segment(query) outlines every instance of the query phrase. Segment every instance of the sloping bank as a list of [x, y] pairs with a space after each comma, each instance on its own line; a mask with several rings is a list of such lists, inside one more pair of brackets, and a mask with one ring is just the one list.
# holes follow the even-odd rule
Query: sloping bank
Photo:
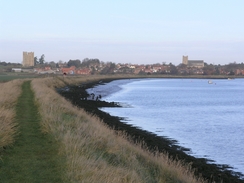
[[65, 182], [108, 182], [136, 182], [140, 183], [145, 182], [186, 182], [204, 182], [195, 177], [190, 169], [188, 165], [183, 166], [179, 161], [173, 161], [165, 154], [154, 154], [141, 148], [139, 144], [137, 145], [130, 143], [123, 134], [117, 134], [106, 125], [97, 117], [89, 114], [83, 110], [73, 105], [67, 100], [59, 95], [54, 89], [77, 83], [89, 83], [93, 81], [98, 81], [102, 77], [96, 78], [69, 78], [55, 77], [57, 78], [35, 79], [32, 82], [32, 87], [35, 93], [37, 103], [39, 107], [39, 111], [42, 119], [41, 124], [43, 131], [53, 135], [60, 144], [59, 153], [65, 157]]
[[148, 148], [150, 152], [155, 153], [164, 153], [168, 153], [173, 159], [187, 164], [191, 164], [192, 168], [196, 170], [195, 173], [196, 176], [201, 176], [209, 182], [228, 182], [232, 183], [237, 182], [244, 182], [244, 180], [240, 180], [240, 174], [227, 169], [228, 167], [223, 166], [214, 164], [209, 164], [207, 159], [201, 158], [196, 158], [187, 154], [183, 152], [184, 148], [175, 145], [175, 142], [163, 137], [160, 137], [152, 133], [145, 131], [124, 123], [120, 122], [120, 117], [112, 116], [107, 113], [100, 111], [97, 107], [109, 106], [118, 105], [115, 103], [108, 103], [100, 101], [81, 100], [81, 98], [85, 99], [87, 95], [85, 89], [93, 86], [97, 84], [101, 84], [104, 82], [108, 82], [113, 79], [105, 79], [87, 82], [80, 83], [80, 85], [76, 85], [70, 86], [63, 90], [59, 90], [59, 93], [72, 102], [73, 104], [82, 108], [89, 113], [100, 118], [103, 122], [118, 133], [118, 134], [122, 132], [130, 136], [130, 139], [133, 143], [142, 142], [144, 143], [144, 148]]

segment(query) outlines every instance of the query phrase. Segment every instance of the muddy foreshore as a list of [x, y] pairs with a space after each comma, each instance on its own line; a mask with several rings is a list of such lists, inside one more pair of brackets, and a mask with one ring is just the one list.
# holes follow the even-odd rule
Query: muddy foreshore
[[240, 178], [244, 176], [240, 173], [232, 171], [228, 165], [219, 165], [214, 163], [207, 159], [203, 158], [196, 158], [184, 152], [190, 150], [183, 147], [177, 145], [177, 141], [169, 139], [168, 137], [158, 136], [155, 134], [141, 129], [132, 125], [121, 122], [121, 118], [117, 116], [112, 116], [109, 114], [100, 110], [99, 111], [99, 107], [120, 107], [119, 103], [113, 102], [106, 102], [101, 99], [97, 99], [91, 100], [88, 99], [89, 95], [86, 91], [86, 89], [91, 88], [98, 85], [112, 81], [113, 79], [104, 79], [101, 81], [82, 83], [77, 86], [66, 86], [65, 88], [61, 88], [57, 89], [58, 93], [60, 94], [70, 101], [75, 105], [83, 109], [89, 113], [98, 117], [109, 127], [117, 132], [125, 132], [130, 138], [134, 143], [140, 142], [144, 142], [146, 148], [153, 152], [157, 151], [162, 152], [167, 152], [171, 158], [182, 161], [186, 163], [191, 163], [192, 168], [195, 169], [196, 176], [201, 176], [209, 182], [237, 183], [244, 183], [243, 179]]

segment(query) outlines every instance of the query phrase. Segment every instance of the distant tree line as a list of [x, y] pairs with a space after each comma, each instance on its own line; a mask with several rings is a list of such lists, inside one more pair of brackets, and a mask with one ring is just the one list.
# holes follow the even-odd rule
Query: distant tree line
[[67, 64], [68, 67], [73, 66], [78, 67], [76, 68], [81, 67], [87, 67], [87, 68], [92, 65], [98, 65], [100, 64], [100, 60], [98, 59], [92, 59], [86, 58], [82, 60], [82, 63], [79, 59], [73, 60], [69, 60]]
[[43, 64], [45, 63], [45, 56], [43, 53], [39, 59], [36, 57], [38, 56], [34, 57], [34, 65]]
[[17, 63], [12, 63], [8, 62], [8, 63], [4, 61], [2, 61], [4, 62], [0, 61], [0, 65], [3, 66], [21, 66], [23, 64]]

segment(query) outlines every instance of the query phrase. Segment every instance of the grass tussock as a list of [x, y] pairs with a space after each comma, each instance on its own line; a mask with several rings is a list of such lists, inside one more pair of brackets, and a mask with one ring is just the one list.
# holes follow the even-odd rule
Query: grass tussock
[[32, 85], [40, 111], [42, 118], [41, 124], [43, 132], [52, 134], [62, 144], [58, 152], [66, 156], [66, 178], [65, 182], [141, 182], [187, 182], [195, 183], [203, 181], [194, 177], [193, 172], [189, 165], [184, 165], [179, 161], [172, 161], [167, 154], [153, 154], [146, 150], [141, 148], [142, 144], [131, 144], [126, 135], [122, 133], [119, 135], [115, 134], [114, 131], [105, 126], [98, 118], [91, 116], [84, 111], [76, 107], [56, 93], [53, 87], [60, 87], [65, 85], [85, 82], [93, 80], [98, 80], [106, 77], [99, 77], [89, 78], [84, 77], [76, 78], [56, 78], [36, 79], [32, 80]]
[[4, 83], [0, 83], [0, 150], [5, 146], [11, 145], [14, 141], [14, 136], [16, 135], [17, 131], [17, 123], [16, 125], [14, 121], [15, 113], [15, 109], [14, 109], [16, 102], [18, 98], [21, 93], [21, 86], [23, 82], [22, 80], [14, 80]]

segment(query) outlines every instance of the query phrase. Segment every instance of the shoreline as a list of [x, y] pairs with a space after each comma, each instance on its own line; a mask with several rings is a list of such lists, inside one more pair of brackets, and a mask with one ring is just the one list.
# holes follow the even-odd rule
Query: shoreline
[[[152, 152], [164, 152], [168, 153], [170, 157], [177, 160], [185, 162], [186, 164], [191, 163], [193, 169], [196, 169], [195, 175], [197, 176], [201, 175], [205, 179], [206, 179], [210, 182], [223, 180], [225, 182], [244, 182], [241, 178], [242, 174], [234, 171], [230, 170], [231, 167], [227, 165], [223, 165], [215, 164], [210, 160], [203, 158], [196, 158], [184, 152], [190, 149], [188, 149], [177, 145], [177, 141], [173, 140], [168, 137], [162, 136], [158, 136], [155, 134], [131, 125], [121, 122], [121, 118], [117, 116], [113, 116], [98, 109], [100, 107], [117, 107], [120, 105], [118, 103], [112, 102], [111, 103], [100, 100], [96, 101], [90, 100], [80, 100], [81, 96], [86, 98], [88, 95], [86, 89], [112, 81], [117, 79], [104, 79], [97, 81], [92, 81], [79, 86], [69, 86], [70, 89], [67, 91], [58, 90], [60, 94], [71, 101], [75, 105], [83, 109], [87, 112], [100, 118], [105, 124], [118, 133], [122, 131], [126, 133], [129, 137], [131, 141], [135, 143], [139, 142], [143, 142], [145, 148], [146, 148]], [[132, 79], [130, 78], [123, 78], [126, 79]]]

